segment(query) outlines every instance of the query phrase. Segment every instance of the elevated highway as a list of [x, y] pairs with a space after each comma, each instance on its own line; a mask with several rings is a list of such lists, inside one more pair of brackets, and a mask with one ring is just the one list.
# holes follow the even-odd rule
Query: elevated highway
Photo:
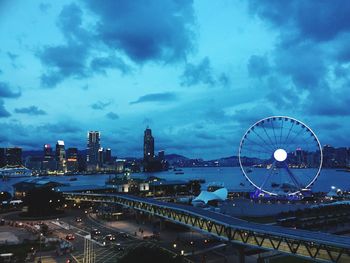
[[110, 194], [95, 194], [64, 192], [63, 194], [67, 200], [78, 202], [92, 202], [111, 203], [118, 204], [162, 218], [183, 225], [185, 225], [193, 229], [239, 245], [254, 247], [262, 249], [277, 251], [322, 262], [350, 262], [350, 237], [344, 236], [340, 236], [319, 232], [315, 232], [267, 225], [249, 222], [218, 213], [191, 206], [187, 206], [173, 203], [163, 202], [152, 199], [128, 195]]

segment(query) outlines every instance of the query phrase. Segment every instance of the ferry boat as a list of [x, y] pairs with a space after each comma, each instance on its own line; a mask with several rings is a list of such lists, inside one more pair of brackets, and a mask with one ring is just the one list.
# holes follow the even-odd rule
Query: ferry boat
[[182, 169], [174, 168], [173, 170], [176, 175], [183, 174], [184, 174], [184, 171]]
[[2, 167], [4, 168], [0, 168], [0, 178], [6, 179], [7, 178], [13, 178], [28, 177], [32, 176], [32, 172], [31, 170], [26, 168], [27, 167]]

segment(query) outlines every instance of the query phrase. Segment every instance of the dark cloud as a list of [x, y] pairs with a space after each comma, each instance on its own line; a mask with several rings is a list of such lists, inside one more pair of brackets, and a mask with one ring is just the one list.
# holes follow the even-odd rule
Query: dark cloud
[[112, 120], [116, 120], [119, 119], [119, 115], [113, 112], [110, 112], [106, 114], [106, 117]]
[[[158, 61], [169, 63], [183, 59], [192, 48], [193, 33], [190, 28], [193, 23], [192, 1], [165, 0], [160, 2], [153, 0], [137, 3], [133, 1], [119, 1], [109, 0], [107, 1], [90, 1], [86, 3], [90, 10], [97, 15], [98, 21], [96, 28], [84, 29], [83, 24], [84, 11], [77, 4], [73, 3], [63, 7], [57, 19], [57, 25], [65, 37], [66, 43], [54, 46], [47, 46], [36, 53], [46, 70], [41, 76], [41, 82], [44, 87], [54, 87], [67, 78], [85, 78], [90, 76], [94, 73], [105, 74], [108, 69], [118, 69], [124, 74], [131, 72], [131, 67], [126, 64], [123, 59], [113, 53], [124, 53], [135, 62]], [[106, 46], [111, 55], [91, 58], [91, 54], [106, 52]]]
[[276, 107], [276, 108], [285, 110], [288, 109], [298, 108], [300, 105], [301, 97], [300, 99], [300, 94], [294, 86], [290, 87], [287, 86], [276, 77], [270, 77], [266, 80], [265, 84], [267, 88], [268, 86], [268, 91], [266, 97], [270, 103]]
[[135, 101], [128, 103], [131, 104], [135, 104], [149, 102], [169, 102], [177, 100], [177, 97], [175, 93], [170, 92], [167, 92], [163, 93], [158, 93], [148, 94], [140, 97]]
[[350, 96], [344, 95], [348, 93], [348, 87], [345, 87], [337, 91], [331, 91], [329, 87], [327, 86], [318, 91], [317, 93], [311, 94], [309, 95], [304, 104], [303, 107], [308, 114], [322, 116], [329, 116], [333, 117], [340, 116], [350, 116]]
[[[349, 86], [349, 72], [347, 63], [350, 59], [350, 54], [348, 46], [350, 35], [350, 21], [348, 17], [350, 10], [350, 2], [341, 0], [329, 1], [324, 0], [318, 1], [286, 1], [270, 0], [264, 1], [250, 0], [250, 11], [280, 31], [275, 49], [271, 52], [271, 68], [268, 80], [264, 86], [269, 89], [267, 99], [280, 109], [292, 109], [306, 114], [328, 116], [349, 116], [348, 108], [349, 102], [344, 86]], [[274, 87], [269, 87], [272, 78]]]
[[13, 92], [9, 85], [10, 84], [8, 84], [4, 82], [0, 82], [0, 98], [17, 98], [21, 96], [21, 92], [20, 91], [16, 92]]
[[84, 45], [77, 45], [73, 44], [71, 45], [65, 45], [59, 46], [47, 47], [42, 50], [37, 54], [41, 61], [43, 65], [49, 68], [49, 71], [41, 76], [41, 81], [43, 86], [48, 87], [53, 87], [64, 79], [68, 77], [72, 77], [81, 78], [86, 77], [88, 73], [85, 66], [85, 62], [88, 56], [88, 51]]
[[336, 60], [343, 64], [350, 62], [350, 53], [349, 44], [348, 44], [350, 40], [350, 29], [348, 33], [343, 35], [336, 40], [338, 41], [335, 41], [334, 46], [333, 52], [335, 52], [334, 55]]
[[69, 43], [71, 42], [83, 44], [88, 47], [91, 43], [93, 35], [82, 27], [83, 16], [83, 12], [79, 6], [74, 3], [64, 6], [61, 11], [59, 15], [57, 20], [57, 24], [68, 41]]
[[30, 107], [16, 108], [14, 109], [15, 113], [25, 114], [32, 115], [46, 115], [46, 112], [44, 110], [40, 109], [36, 106], [28, 106]]
[[60, 122], [56, 123], [48, 123], [37, 127], [38, 130], [43, 130], [47, 131], [56, 135], [61, 134], [61, 135], [68, 134], [74, 134], [78, 132], [82, 131], [82, 129], [78, 124], [71, 122]]
[[44, 87], [54, 87], [65, 79], [70, 77], [81, 78], [87, 77], [89, 74], [86, 63], [89, 56], [90, 46], [90, 37], [87, 31], [81, 27], [82, 21], [82, 10], [75, 4], [64, 6], [58, 18], [57, 24], [67, 40], [67, 44], [52, 46], [47, 46], [42, 49], [36, 54], [39, 58], [47, 70], [41, 77], [41, 82]]
[[248, 72], [251, 77], [255, 77], [260, 78], [266, 76], [270, 71], [270, 67], [267, 56], [262, 56], [252, 55], [249, 60], [248, 65]]
[[251, 0], [250, 3], [250, 7], [251, 11], [263, 19], [268, 21], [276, 27], [281, 28], [286, 32], [294, 32], [294, 38], [300, 39], [307, 38], [318, 41], [327, 41], [336, 37], [342, 33], [350, 30], [350, 20], [348, 19], [350, 8], [350, 1], [336, 0], [330, 1], [324, 0], [320, 0], [302, 1], [304, 0], [290, 1], [268, 0], [267, 1]]
[[296, 87], [302, 89], [307, 89], [311, 90], [317, 88], [327, 72], [327, 68], [325, 64], [325, 59], [321, 49], [310, 42], [304, 42], [288, 47], [280, 46], [276, 49], [275, 56], [275, 70], [281, 73], [291, 77]]
[[200, 84], [213, 85], [215, 84], [215, 82], [211, 67], [209, 58], [207, 57], [206, 57], [197, 65], [189, 63], [187, 64], [183, 73], [181, 77], [181, 85], [184, 86], [191, 86]]
[[5, 109], [4, 104], [4, 102], [1, 98], [0, 101], [0, 118], [8, 117], [12, 115]]
[[192, 1], [185, 1], [165, 0], [161, 1], [153, 0], [144, 1], [112, 0], [100, 1], [94, 0], [85, 2], [89, 9], [98, 16], [99, 20], [97, 31], [100, 39], [110, 48], [119, 50], [123, 52], [135, 62], [157, 61], [166, 62], [170, 62], [177, 61], [184, 58], [192, 49], [194, 36], [191, 29], [194, 23], [194, 19]]
[[263, 104], [260, 104], [256, 105], [252, 105], [252, 106], [237, 110], [233, 113], [231, 117], [235, 122], [239, 124], [239, 129], [241, 130], [240, 134], [243, 135], [246, 129], [247, 129], [252, 125], [259, 120], [267, 117], [268, 116], [279, 115], [270, 108], [272, 107]]
[[91, 108], [95, 110], [102, 110], [104, 109], [112, 103], [111, 101], [107, 102], [105, 102], [99, 101], [91, 105]]
[[112, 68], [118, 69], [124, 74], [131, 72], [131, 67], [126, 64], [121, 58], [114, 56], [110, 56], [106, 57], [101, 57], [95, 58], [91, 61], [90, 66], [91, 70], [94, 72], [106, 74], [106, 69], [114, 69]]

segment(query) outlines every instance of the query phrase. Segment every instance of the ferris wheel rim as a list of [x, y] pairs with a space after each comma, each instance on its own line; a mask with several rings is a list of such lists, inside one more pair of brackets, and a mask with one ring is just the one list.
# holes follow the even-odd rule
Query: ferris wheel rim
[[[244, 140], [249, 132], [258, 124], [269, 119], [273, 120], [279, 118], [285, 119], [292, 120], [302, 125], [311, 132], [312, 136], [316, 139], [317, 145], [319, 149], [320, 153], [320, 163], [318, 166], [317, 171], [310, 182], [303, 188], [305, 189], [309, 189], [315, 182], [319, 176], [322, 169], [323, 163], [323, 154], [322, 147], [320, 141], [313, 130], [307, 125], [303, 122], [299, 120], [292, 117], [280, 115], [275, 115], [267, 117], [266, 117], [257, 121], [246, 130], [240, 141], [238, 152], [238, 156], [240, 168], [241, 169], [244, 176], [249, 182], [252, 185], [256, 188], [263, 192], [272, 196], [278, 196], [278, 194], [266, 190], [254, 183], [246, 173], [243, 166], [241, 158], [241, 153]], [[291, 193], [286, 194], [286, 195], [291, 196], [299, 194], [304, 189], [300, 189], [297, 191], [295, 191]]]

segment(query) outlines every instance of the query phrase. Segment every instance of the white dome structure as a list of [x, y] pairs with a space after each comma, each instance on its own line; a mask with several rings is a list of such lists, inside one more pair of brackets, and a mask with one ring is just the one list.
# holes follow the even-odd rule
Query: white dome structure
[[206, 204], [210, 201], [217, 200], [221, 201], [225, 201], [227, 199], [228, 191], [226, 188], [221, 188], [213, 192], [203, 191], [194, 199], [193, 200], [192, 202], [202, 202]]

